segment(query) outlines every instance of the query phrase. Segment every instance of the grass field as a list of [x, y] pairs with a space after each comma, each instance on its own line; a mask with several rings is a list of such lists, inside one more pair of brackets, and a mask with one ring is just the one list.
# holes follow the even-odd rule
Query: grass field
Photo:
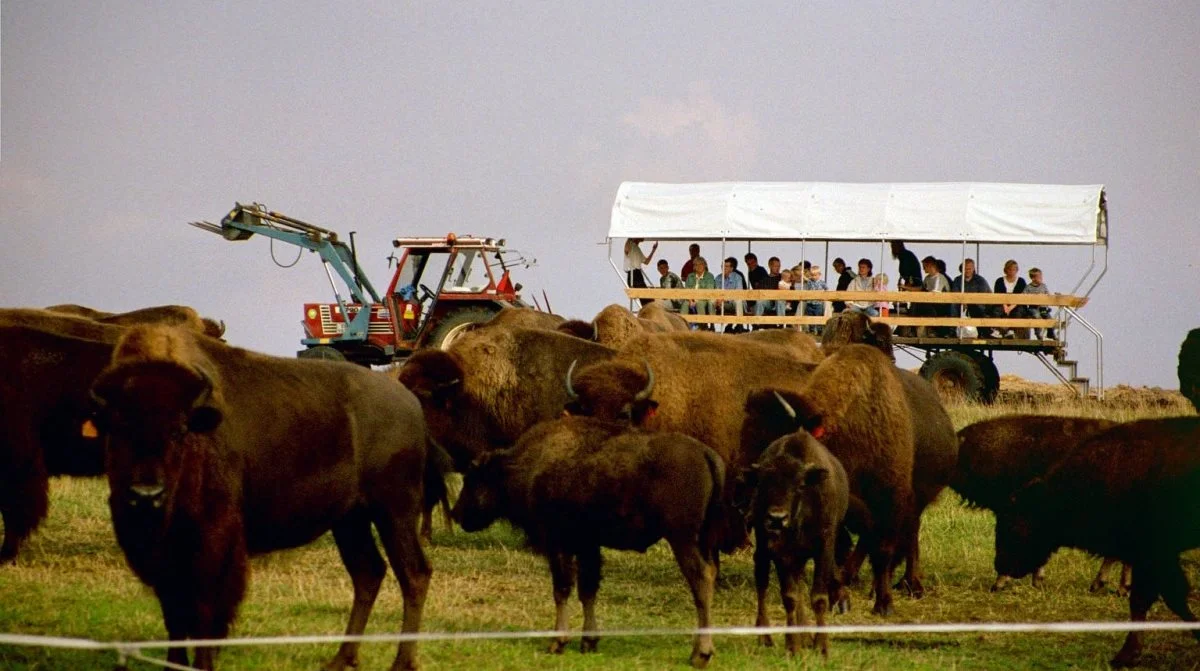
[[[160, 640], [166, 637], [155, 598], [130, 573], [114, 540], [105, 502], [107, 487], [103, 480], [59, 479], [53, 483], [51, 515], [24, 549], [19, 566], [0, 568], [0, 628], [1, 632], [111, 640]], [[1112, 592], [1096, 595], [1086, 592], [1099, 561], [1074, 551], [1059, 551], [1047, 567], [1047, 586], [1034, 590], [1026, 579], [1003, 593], [992, 594], [993, 519], [990, 513], [965, 509], [949, 490], [925, 515], [922, 539], [927, 595], [921, 600], [898, 596], [893, 623], [1066, 621], [1071, 620], [1121, 621], [1128, 618], [1127, 600]], [[789, 660], [779, 640], [774, 648], [761, 648], [753, 637], [716, 637], [717, 654], [709, 668], [1102, 669], [1121, 643], [1123, 633], [1094, 634], [1013, 634], [911, 635], [834, 637], [828, 662], [809, 650]], [[539, 630], [552, 628], [553, 610], [549, 576], [543, 560], [523, 551], [519, 537], [500, 524], [481, 534], [447, 533], [439, 526], [429, 550], [435, 573], [425, 613], [425, 631]], [[329, 535], [307, 547], [254, 560], [250, 587], [232, 635], [244, 637], [342, 633], [353, 593]], [[581, 655], [576, 643], [561, 656], [546, 654], [541, 640], [422, 643], [420, 655], [425, 668], [534, 669], [651, 669], [687, 667], [689, 638], [603, 638], [598, 654]], [[690, 596], [664, 543], [643, 555], [607, 551], [598, 608], [602, 628], [690, 627], [696, 622]], [[225, 649], [219, 661], [223, 669], [317, 669], [335, 651], [335, 644]], [[751, 557], [749, 552], [725, 559], [721, 568], [729, 585], [716, 594], [714, 626], [752, 625], [755, 609]], [[116, 655], [0, 645], [0, 669], [110, 668]], [[1200, 668], [1200, 648], [1186, 632], [1148, 633], [1144, 668]], [[1120, 420], [1191, 413], [1180, 397], [1180, 403], [1102, 405], [1095, 403], [1044, 404], [1032, 411], [1107, 417]], [[367, 634], [398, 630], [402, 600], [395, 580], [388, 578], [368, 626]], [[957, 427], [1004, 412], [1031, 411], [1029, 407], [954, 406], [950, 410]], [[864, 588], [857, 588], [850, 614], [832, 617], [832, 624], [877, 623]], [[386, 669], [395, 652], [392, 644], [365, 644], [361, 669]], [[1198, 558], [1185, 556], [1185, 569], [1194, 586], [1200, 574]], [[783, 622], [776, 584], [770, 595], [774, 621]], [[1176, 620], [1160, 602], [1151, 612], [1151, 620]], [[580, 607], [573, 603], [573, 628], [581, 625]]]

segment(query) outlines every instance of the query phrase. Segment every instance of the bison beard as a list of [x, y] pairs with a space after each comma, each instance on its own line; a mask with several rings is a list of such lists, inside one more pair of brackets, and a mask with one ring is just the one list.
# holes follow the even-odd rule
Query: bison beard
[[[387, 569], [371, 533], [374, 524], [404, 594], [403, 632], [418, 632], [431, 570], [417, 537], [427, 437], [416, 398], [394, 381], [351, 364], [269, 357], [225, 346], [217, 341], [166, 327], [131, 328], [114, 350], [112, 363], [94, 383], [98, 425], [106, 439], [110, 505], [117, 538], [133, 571], [156, 592], [171, 640], [225, 638], [245, 590], [248, 555], [304, 545], [330, 529], [354, 586], [354, 601], [346, 634], [361, 635]], [[357, 665], [358, 643], [344, 643], [326, 668], [343, 669]], [[400, 643], [392, 669], [415, 668], [415, 642]], [[208, 646], [195, 650], [195, 667], [212, 669], [216, 650]], [[168, 660], [187, 665], [186, 648], [171, 648]]]
[[[714, 517], [718, 511], [724, 476], [723, 463], [713, 451], [685, 435], [631, 431], [626, 424], [583, 418], [566, 418], [539, 424], [525, 434], [513, 448], [484, 455], [468, 472], [453, 515], [466, 531], [477, 531], [504, 517], [525, 533], [531, 548], [549, 560], [556, 606], [556, 629], [563, 634], [551, 644], [551, 652], [561, 653], [568, 641], [566, 605], [576, 578], [584, 613], [583, 652], [597, 648], [595, 601], [600, 581], [601, 547], [643, 551], [665, 537], [693, 594], [700, 628], [710, 627], [709, 612], [716, 572]], [[704, 667], [713, 654], [712, 635], [697, 635], [690, 660], [695, 667]]]
[[[1131, 620], [1142, 622], [1160, 595], [1171, 611], [1188, 623], [1197, 621], [1188, 604], [1189, 585], [1178, 560], [1181, 552], [1200, 546], [1200, 417], [1134, 421], [1091, 436], [1043, 476], [1014, 494], [1012, 506], [997, 516], [995, 569], [1001, 574], [1020, 577], [1039, 568], [1058, 547], [1069, 546], [1132, 564]], [[1130, 632], [1111, 664], [1118, 667], [1136, 665], [1142, 650], [1142, 632]], [[1200, 641], [1200, 630], [1192, 633]]]

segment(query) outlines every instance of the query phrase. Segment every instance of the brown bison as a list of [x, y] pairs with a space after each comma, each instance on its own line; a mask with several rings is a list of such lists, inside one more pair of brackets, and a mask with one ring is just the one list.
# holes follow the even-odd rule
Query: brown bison
[[446, 350], [422, 350], [415, 353], [396, 373], [398, 379], [420, 398], [432, 438], [449, 452], [457, 470], [463, 471], [472, 460], [485, 452], [513, 445], [524, 432], [538, 422], [559, 417], [568, 398], [562, 381], [573, 360], [584, 364], [610, 357], [615, 352], [607, 347], [563, 334], [539, 329], [480, 328], [464, 334]]
[[553, 330], [565, 320], [562, 316], [547, 312], [540, 311], [532, 308], [518, 308], [505, 308], [496, 313], [490, 320], [474, 327], [474, 329], [485, 328], [531, 328]]
[[[808, 559], [815, 563], [809, 597], [817, 625], [823, 627], [831, 604], [844, 605], [846, 597], [837, 577], [835, 554], [836, 538], [849, 506], [849, 487], [846, 473], [839, 461], [811, 435], [801, 429], [774, 442], [752, 467], [755, 481], [752, 515], [756, 538], [754, 559], [758, 609], [755, 626], [770, 627], [765, 602], [771, 565], [776, 567], [788, 627], [806, 623], [799, 597]], [[789, 653], [795, 653], [800, 645], [799, 634], [786, 634], [786, 646]], [[828, 655], [828, 634], [817, 634], [815, 641], [823, 655]], [[770, 635], [760, 636], [763, 645], [772, 645]]]
[[[986, 509], [998, 514], [1010, 505], [1013, 494], [1029, 481], [1046, 474], [1052, 465], [1066, 456], [1088, 437], [1116, 426], [1116, 422], [1098, 419], [1028, 415], [1010, 415], [975, 423], [958, 432], [959, 446], [958, 463], [950, 485], [968, 505]], [[1089, 589], [1094, 592], [1104, 588], [1104, 575], [1112, 562], [1105, 560]], [[1039, 586], [1044, 578], [1044, 565], [1033, 572], [1033, 585]], [[992, 588], [997, 591], [1009, 581], [1008, 576], [998, 576]], [[1129, 577], [1126, 570], [1122, 575], [1119, 592], [1123, 593], [1128, 589]]]
[[226, 328], [224, 322], [202, 317], [191, 307], [176, 305], [153, 306], [124, 313], [114, 313], [96, 310], [85, 306], [70, 304], [61, 304], [47, 307], [47, 311], [68, 315], [119, 326], [128, 326], [140, 324], [160, 324], [188, 328], [215, 338], [222, 338]]
[[[21, 543], [37, 528], [48, 509], [48, 477], [57, 475], [96, 476], [103, 473], [103, 451], [101, 443], [79, 430], [90, 411], [88, 389], [95, 376], [108, 364], [113, 346], [126, 329], [61, 312], [36, 309], [0, 309], [0, 421], [6, 429], [0, 436], [0, 514], [4, 522], [4, 540], [0, 547], [0, 564], [15, 562]], [[152, 320], [157, 313], [153, 309], [137, 312], [141, 317]]]
[[[245, 590], [248, 556], [303, 545], [331, 530], [355, 589], [347, 635], [361, 635], [387, 569], [371, 532], [376, 528], [404, 595], [403, 632], [418, 632], [431, 570], [417, 535], [427, 439], [419, 404], [410, 392], [383, 376], [349, 363], [276, 358], [249, 352], [172, 327], [144, 326], [131, 328], [115, 346], [111, 363], [93, 383], [97, 424], [106, 441], [109, 503], [117, 539], [133, 572], [158, 596], [169, 637], [172, 641], [225, 638]], [[343, 669], [357, 665], [357, 642], [346, 642], [325, 668]], [[416, 667], [415, 642], [401, 642], [392, 669]], [[211, 670], [215, 648], [197, 648], [194, 665]], [[186, 648], [171, 648], [168, 659], [175, 664], [188, 664]]]
[[[903, 395], [912, 419], [914, 454], [912, 481], [915, 508], [912, 527], [907, 534], [903, 555], [906, 560], [905, 574], [898, 585], [917, 597], [924, 595], [923, 575], [920, 566], [920, 527], [923, 511], [934, 502], [950, 481], [958, 458], [958, 442], [950, 419], [942, 405], [935, 389], [925, 380], [911, 372], [893, 367], [893, 372], [903, 388]], [[773, 390], [757, 390], [748, 397], [746, 405], [746, 419], [742, 434], [742, 449], [750, 457], [757, 455], [773, 440], [794, 430], [794, 420], [780, 403]], [[860, 544], [845, 563], [847, 581], [855, 582], [864, 559], [867, 546]]]
[[[1087, 438], [1042, 476], [1015, 493], [1012, 505], [997, 516], [995, 569], [1001, 574], [1019, 578], [1040, 568], [1057, 548], [1067, 546], [1130, 563], [1133, 570], [1130, 597], [1131, 620], [1145, 622], [1148, 610], [1161, 596], [1171, 611], [1188, 623], [1197, 621], [1188, 604], [1189, 585], [1179, 563], [1179, 553], [1200, 546], [1200, 417], [1182, 417], [1125, 423]], [[1142, 633], [1129, 632], [1123, 646], [1111, 662], [1115, 667], [1136, 665], [1142, 650]], [[1199, 640], [1200, 631], [1192, 631]]]
[[795, 329], [784, 328], [780, 329], [762, 329], [736, 334], [737, 338], [747, 339], [768, 344], [773, 344], [783, 347], [801, 361], [815, 364], [824, 358], [825, 354], [820, 346], [812, 336], [802, 331]]
[[878, 349], [894, 361], [894, 355], [891, 328], [886, 324], [872, 322], [867, 315], [855, 312], [843, 312], [835, 314], [828, 319], [822, 331], [821, 346], [826, 356], [831, 355], [841, 347], [851, 344], [865, 344]]
[[590, 323], [582, 320], [570, 320], [558, 325], [558, 331], [615, 348], [621, 348], [632, 339], [645, 334], [652, 333], [687, 332], [689, 328], [687, 322], [677, 314], [668, 311], [658, 303], [648, 303], [636, 314], [624, 307], [616, 304], [609, 305], [602, 309]]
[[1200, 412], [1200, 328], [1190, 330], [1181, 346], [1178, 361], [1178, 366], [1177, 370], [1181, 393], [1192, 403], [1194, 409]]
[[[583, 418], [565, 418], [539, 424], [523, 435], [514, 447], [485, 454], [468, 470], [453, 516], [467, 532], [484, 529], [500, 518], [506, 519], [525, 533], [531, 548], [548, 559], [553, 583], [558, 636], [550, 650], [560, 654], [567, 643], [568, 618], [566, 608], [575, 577], [584, 612], [582, 652], [594, 651], [597, 645], [595, 603], [600, 581], [601, 547], [643, 552], [661, 539], [666, 539], [692, 592], [700, 628], [708, 628], [715, 577], [713, 526], [724, 478], [723, 462], [711, 449], [681, 434], [633, 431], [625, 424]], [[697, 668], [706, 666], [714, 651], [711, 634], [696, 636], [690, 660]]]
[[[861, 536], [860, 541], [871, 561], [874, 577], [875, 613], [885, 615], [892, 613], [891, 577], [895, 559], [907, 551], [916, 521], [914, 475], [915, 418], [905, 397], [904, 385], [891, 362], [875, 348], [861, 344], [842, 347], [816, 367], [799, 392], [779, 390], [796, 417], [795, 423], [823, 442], [846, 470], [853, 498], [845, 525]], [[743, 432], [743, 438], [755, 439], [753, 429]], [[745, 448], [748, 454], [760, 453], [752, 445]], [[747, 417], [747, 425], [757, 422], [753, 413]]]

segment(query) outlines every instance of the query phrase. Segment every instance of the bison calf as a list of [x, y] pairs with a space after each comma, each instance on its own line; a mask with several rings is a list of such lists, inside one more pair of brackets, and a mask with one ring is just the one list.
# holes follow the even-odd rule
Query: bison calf
[[[1179, 562], [1180, 552], [1200, 546], [1200, 417], [1185, 417], [1124, 423], [1087, 439], [1043, 476], [1016, 492], [1012, 506], [1000, 513], [997, 518], [995, 567], [998, 573], [1019, 578], [1041, 567], [1058, 547], [1068, 546], [1128, 562], [1133, 568], [1130, 602], [1131, 620], [1145, 621], [1148, 610], [1160, 595], [1171, 610], [1184, 621], [1197, 621], [1187, 603], [1189, 586]], [[1136, 664], [1142, 649], [1142, 634], [1130, 632], [1112, 663], [1116, 667]]]
[[[387, 570], [371, 531], [375, 526], [404, 595], [403, 632], [418, 632], [431, 571], [418, 538], [427, 436], [418, 401], [408, 390], [383, 376], [347, 363], [275, 358], [229, 347], [213, 339], [166, 327], [135, 327], [114, 348], [112, 362], [91, 386], [97, 407], [96, 422], [107, 443], [106, 468], [110, 489], [109, 503], [116, 536], [131, 569], [157, 594], [170, 640], [225, 638], [245, 591], [248, 555], [304, 545], [330, 530], [353, 584], [354, 599], [346, 634], [361, 635]], [[358, 642], [346, 642], [325, 668], [337, 670], [357, 665]], [[392, 669], [415, 668], [415, 642], [401, 642]], [[195, 667], [212, 669], [215, 648], [197, 648]], [[170, 648], [169, 662], [187, 665], [186, 648]]]
[[[532, 549], [548, 558], [553, 583], [557, 630], [563, 634], [551, 644], [551, 652], [561, 652], [567, 643], [568, 622], [566, 605], [576, 578], [584, 615], [582, 651], [596, 650], [595, 600], [601, 577], [601, 547], [643, 552], [665, 537], [691, 590], [701, 628], [710, 627], [710, 606], [715, 580], [713, 529], [724, 481], [724, 465], [715, 452], [692, 438], [672, 433], [648, 433], [629, 429], [629, 425], [586, 418], [570, 417], [539, 424], [523, 435], [514, 447], [483, 454], [467, 472], [453, 515], [465, 531], [479, 531], [502, 517], [524, 531]], [[710, 634], [696, 636], [690, 662], [698, 668], [705, 666], [715, 651]]]
[[[752, 508], [755, 533], [755, 578], [758, 605], [756, 626], [770, 627], [765, 604], [770, 568], [773, 561], [779, 578], [787, 625], [806, 624], [806, 619], [799, 603], [799, 589], [809, 558], [815, 562], [810, 591], [811, 606], [818, 626], [824, 626], [831, 599], [836, 606], [847, 601], [836, 575], [835, 547], [836, 538], [849, 504], [849, 486], [843, 466], [829, 451], [807, 432], [801, 430], [774, 442], [751, 469], [756, 484]], [[788, 633], [786, 637], [787, 652], [795, 653], [800, 643], [800, 635]], [[815, 641], [823, 655], [828, 655], [828, 634], [818, 634]], [[763, 635], [760, 640], [766, 645], [772, 645], [770, 635]]]
[[[1011, 415], [975, 423], [958, 432], [959, 443], [958, 464], [951, 481], [951, 486], [969, 505], [986, 509], [998, 514], [1011, 505], [1011, 496], [1026, 483], [1046, 473], [1052, 465], [1074, 450], [1082, 440], [1116, 425], [1112, 420], [1031, 415]], [[1104, 575], [1111, 563], [1105, 560], [1093, 582], [1090, 591], [1099, 591], [1104, 585]], [[1038, 567], [1033, 574], [1033, 584], [1038, 587], [1044, 578], [1044, 567]], [[997, 591], [1009, 580], [1008, 576], [998, 576], [991, 590]], [[1124, 570], [1119, 590], [1123, 592], [1128, 588], [1128, 572]]]

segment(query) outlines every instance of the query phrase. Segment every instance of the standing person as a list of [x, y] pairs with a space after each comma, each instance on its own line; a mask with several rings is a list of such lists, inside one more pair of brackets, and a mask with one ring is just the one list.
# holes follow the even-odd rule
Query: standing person
[[[779, 288], [782, 277], [780, 270], [781, 260], [774, 256], [769, 259], [765, 277], [758, 284], [754, 284], [753, 273], [751, 279], [752, 287], [756, 289], [769, 290], [775, 290]], [[772, 310], [779, 316], [783, 314], [778, 305], [783, 302], [776, 300], [758, 300], [754, 312], [755, 316], [761, 316]]]
[[[774, 288], [766, 286], [767, 280], [769, 274], [766, 268], [759, 265], [757, 256], [752, 252], [748, 252], [744, 257], [746, 264], [746, 272], [745, 283], [747, 289], [755, 289]], [[753, 314], [757, 314], [757, 300], [747, 300], [745, 303], [745, 312]]]
[[[631, 238], [626, 240], [624, 247], [624, 269], [627, 274], [627, 285], [631, 288], [646, 288], [645, 278], [641, 267], [647, 265], [653, 257], [658, 247], [658, 242], [653, 243], [649, 256], [643, 254], [639, 246], [643, 239], [637, 238]], [[644, 298], [640, 300], [642, 306], [652, 303], [653, 299]]]
[[[657, 269], [660, 274], [659, 287], [665, 289], [677, 289], [684, 288], [683, 282], [679, 276], [669, 270], [669, 265], [668, 261], [664, 259], [660, 259], [657, 264]], [[672, 299], [666, 300], [667, 309], [673, 311], [679, 311], [683, 300]]]
[[[975, 260], [967, 258], [960, 267], [961, 274], [951, 282], [951, 292], [977, 293], [992, 293], [986, 280], [976, 273]], [[973, 304], [967, 306], [967, 316], [971, 318], [984, 318], [988, 315], [983, 305]], [[994, 337], [991, 328], [985, 327], [978, 330], [978, 334], [982, 337]], [[961, 308], [956, 305], [952, 308], [954, 316], [960, 316]]]
[[899, 260], [899, 272], [898, 287], [916, 287], [922, 285], [922, 265], [912, 251], [906, 249], [904, 242], [894, 241], [890, 243], [892, 258]]
[[[743, 275], [737, 271], [737, 260], [733, 257], [729, 257], [724, 260], [722, 273], [716, 279], [717, 288], [725, 290], [745, 290], [746, 286]], [[742, 317], [742, 301], [718, 299], [715, 304], [717, 314], [735, 314]], [[737, 333], [745, 330], [741, 324], [736, 324], [724, 332]]]
[[[873, 290], [873, 263], [868, 258], [862, 258], [857, 262], [858, 273], [849, 284], [847, 291], [869, 292]], [[846, 303], [848, 311], [863, 313], [871, 317], [877, 317], [879, 313], [872, 301], [866, 300], [864, 301], [851, 301]]]
[[[810, 291], [827, 291], [827, 286], [822, 277], [822, 270], [820, 265], [812, 264], [809, 269], [808, 278], [803, 281], [803, 289]], [[804, 302], [803, 316], [816, 317], [825, 315], [825, 301], [809, 300]], [[823, 325], [809, 325], [805, 330], [816, 335], [821, 335], [823, 331]]]
[[[714, 276], [708, 269], [707, 261], [701, 256], [697, 256], [693, 261], [693, 270], [687, 277], [685, 281], [686, 288], [693, 289], [716, 289], [716, 282]], [[710, 315], [714, 314], [712, 302], [704, 298], [704, 300], [689, 300], [690, 309], [697, 315]], [[713, 330], [712, 324], [706, 323], [699, 323], [698, 330]]]
[[688, 248], [689, 257], [687, 261], [686, 260], [681, 268], [680, 275], [685, 280], [690, 275], [693, 270], [694, 261], [700, 256], [700, 246], [696, 243], [691, 243]]
[[[1042, 272], [1039, 268], [1033, 267], [1028, 272], [1030, 280], [1025, 289], [1025, 293], [1045, 295], [1049, 295], [1050, 291], [1045, 283], [1044, 285]], [[1029, 306], [1030, 313], [1035, 313], [1035, 318], [1047, 319], [1051, 317], [1051, 310], [1049, 306]], [[1054, 329], [1042, 329], [1038, 328], [1036, 332], [1037, 339], [1056, 340]]]
[[[1026, 289], [1026, 281], [1019, 276], [1019, 267], [1015, 260], [1010, 259], [1005, 262], [1003, 269], [1004, 274], [995, 281], [992, 293], [1017, 294], [1023, 293]], [[1012, 304], [1003, 304], [994, 307], [996, 316], [1002, 318], [1026, 318], [1028, 313], [1024, 305]], [[1016, 334], [1012, 328], [1005, 330], [1001, 337], [1010, 338], [1015, 338]], [[1023, 336], [1027, 336], [1026, 329], [1020, 329]]]
[[[837, 275], [836, 291], [846, 291], [851, 283], [854, 279], [854, 275], [848, 269], [844, 260], [840, 256], [831, 263]], [[835, 313], [844, 311], [846, 308], [846, 303], [842, 301], [833, 301], [832, 306]]]

